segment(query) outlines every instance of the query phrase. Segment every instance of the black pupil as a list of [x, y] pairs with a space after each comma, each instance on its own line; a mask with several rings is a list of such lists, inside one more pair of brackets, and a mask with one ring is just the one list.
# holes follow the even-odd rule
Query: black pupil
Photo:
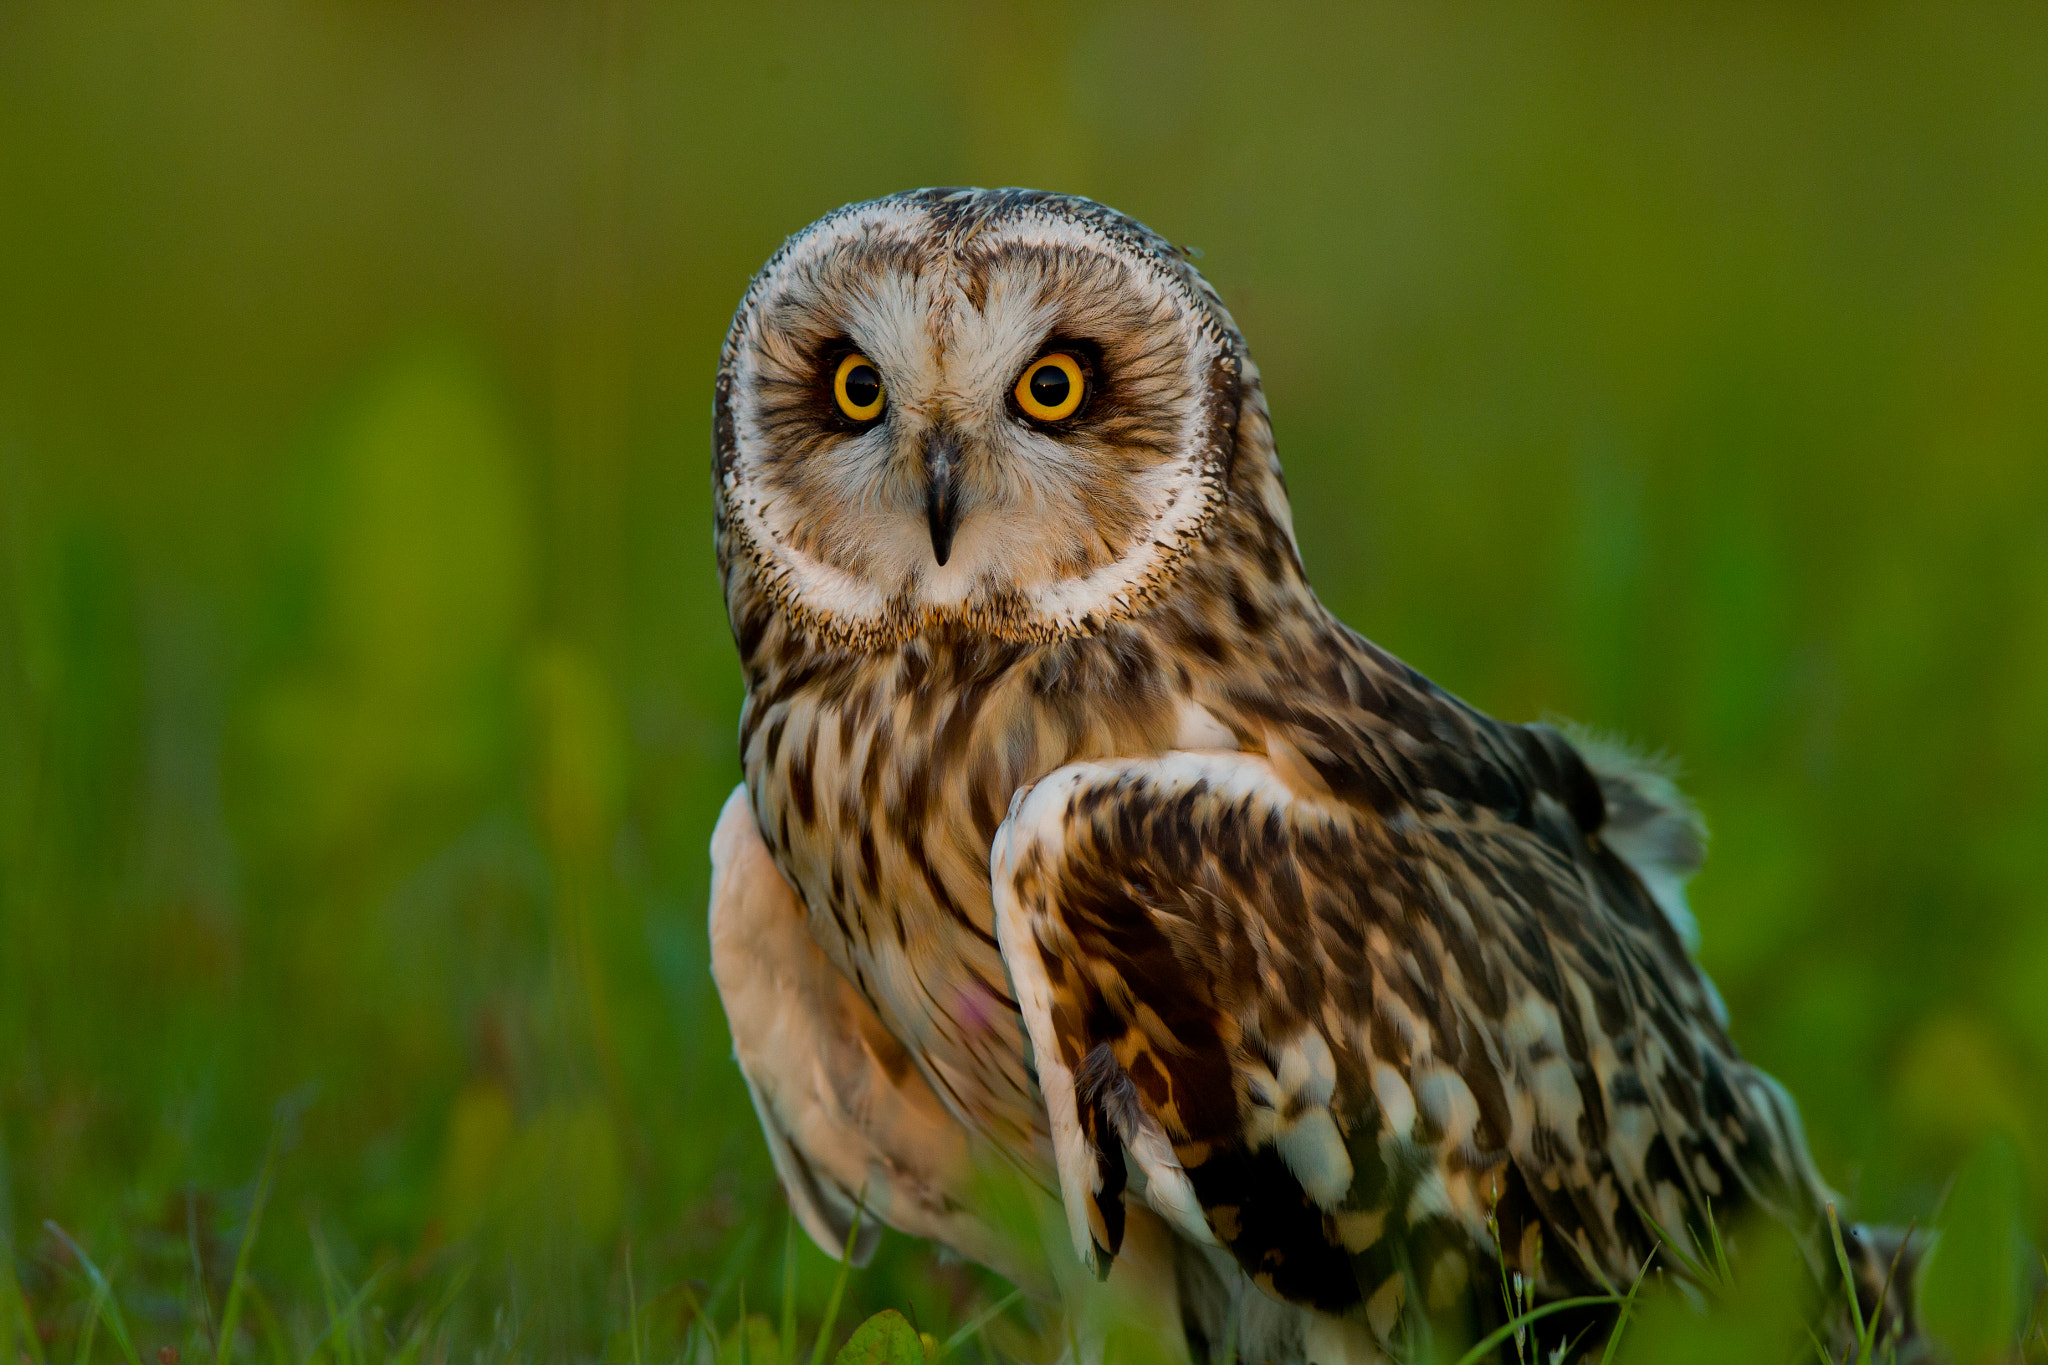
[[1035, 402], [1046, 408], [1058, 408], [1067, 400], [1070, 390], [1070, 379], [1066, 372], [1058, 366], [1047, 364], [1034, 371], [1029, 382], [1030, 393]]
[[879, 375], [871, 365], [857, 364], [845, 374], [844, 390], [849, 403], [854, 407], [864, 409], [874, 405], [881, 396], [881, 383]]

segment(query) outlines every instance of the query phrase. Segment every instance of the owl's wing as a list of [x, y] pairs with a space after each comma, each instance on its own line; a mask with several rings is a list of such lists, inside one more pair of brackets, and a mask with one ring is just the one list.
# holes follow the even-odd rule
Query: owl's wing
[[1559, 800], [1538, 791], [1523, 822], [1447, 801], [1382, 816], [1359, 806], [1299, 793], [1263, 756], [1193, 752], [1062, 768], [1017, 797], [991, 851], [995, 916], [1051, 1119], [1064, 1203], [1078, 1254], [1104, 1266], [1117, 1249], [1126, 1189], [1198, 1240], [1222, 1242], [1249, 1273], [1277, 1296], [1335, 1313], [1359, 1308], [1383, 1337], [1398, 1323], [1410, 1285], [1448, 1301], [1462, 1286], [1468, 1252], [1485, 1248], [1555, 1290], [1626, 1283], [1657, 1239], [1700, 1257], [1706, 1216], [1761, 1203], [1796, 1227], [1809, 1225], [1813, 1178], [1789, 1099], [1735, 1054], [1670, 923], [1628, 868], [1579, 828]]
[[713, 871], [709, 925], [713, 975], [731, 1028], [736, 1056], [793, 1212], [821, 1250], [838, 1259], [862, 1209], [852, 1260], [865, 1265], [885, 1223], [913, 1236], [928, 1238], [1009, 1274], [1013, 1258], [961, 1204], [973, 1176], [969, 1135], [946, 1111], [900, 1045], [810, 935], [802, 906], [762, 843], [743, 783], [727, 801], [712, 838]]

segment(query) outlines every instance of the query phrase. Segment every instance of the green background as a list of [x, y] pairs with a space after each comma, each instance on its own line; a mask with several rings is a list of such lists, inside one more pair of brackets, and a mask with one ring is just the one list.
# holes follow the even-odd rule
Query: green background
[[[43, 1220], [54, 1219], [111, 1274], [139, 1346], [206, 1342], [275, 1121], [282, 1135], [242, 1350], [322, 1326], [319, 1254], [351, 1285], [384, 1267], [370, 1300], [392, 1340], [433, 1305], [458, 1352], [618, 1353], [630, 1246], [638, 1297], [774, 1292], [785, 1219], [705, 971], [706, 837], [733, 781], [740, 684], [709, 552], [708, 424], [715, 351], [745, 281], [785, 235], [838, 204], [920, 184], [1027, 184], [1093, 195], [1196, 247], [1263, 367], [1310, 573], [1343, 617], [1481, 707], [1512, 719], [1561, 713], [1679, 755], [1716, 836], [1694, 900], [1739, 1044], [1800, 1097], [1821, 1168], [1872, 1219], [1924, 1217], [1975, 1144], [2005, 1134], [2027, 1188], [2048, 1188], [2048, 11], [2038, 5], [1358, 6], [663, 7], [617, 4], [11, 4], [0, 9], [0, 1221], [29, 1301], [61, 1347], [85, 1318], [86, 1283]], [[893, 1236], [848, 1309], [895, 1302], [941, 1332], [984, 1287]], [[814, 1315], [830, 1274], [805, 1248], [801, 1303]]]

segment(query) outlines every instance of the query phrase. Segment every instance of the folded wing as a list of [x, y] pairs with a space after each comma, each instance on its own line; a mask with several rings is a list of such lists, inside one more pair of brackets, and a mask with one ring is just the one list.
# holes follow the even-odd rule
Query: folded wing
[[1327, 1312], [1358, 1312], [1387, 1337], [1416, 1298], [1450, 1301], [1463, 1289], [1473, 1254], [1498, 1255], [1554, 1292], [1626, 1284], [1658, 1240], [1699, 1258], [1708, 1218], [1757, 1204], [1796, 1227], [1810, 1226], [1817, 1183], [1783, 1092], [1740, 1059], [1716, 1022], [1713, 998], [1645, 884], [1557, 799], [1533, 789], [1516, 820], [1484, 806], [1427, 800], [1386, 813], [1295, 787], [1259, 755], [1208, 752], [1064, 767], [1018, 797], [992, 851], [998, 933], [1029, 1031], [1077, 1252], [1104, 1262], [1118, 1250], [1123, 1197], [1140, 1197], [1192, 1238], [1218, 1241], [1272, 1294]]

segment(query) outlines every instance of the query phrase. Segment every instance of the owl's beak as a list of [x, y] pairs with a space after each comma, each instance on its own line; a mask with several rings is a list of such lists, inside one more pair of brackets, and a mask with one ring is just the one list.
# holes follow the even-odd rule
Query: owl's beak
[[938, 565], [944, 566], [949, 558], [959, 518], [959, 439], [945, 430], [934, 430], [925, 437], [924, 457], [927, 486], [926, 511], [933, 552]]

